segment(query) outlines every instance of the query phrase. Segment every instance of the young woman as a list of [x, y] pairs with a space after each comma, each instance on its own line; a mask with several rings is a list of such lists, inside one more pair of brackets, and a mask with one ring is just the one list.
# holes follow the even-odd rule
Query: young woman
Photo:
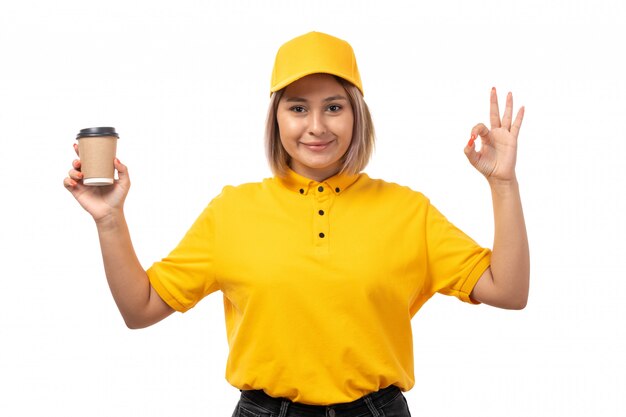
[[[227, 365], [227, 380], [243, 393], [233, 416], [410, 416], [403, 393], [414, 385], [411, 318], [435, 292], [451, 295], [469, 303], [483, 303], [506, 309], [524, 309], [528, 296], [529, 254], [518, 184], [515, 173], [517, 139], [524, 113], [522, 107], [513, 120], [512, 95], [507, 96], [504, 113], [501, 118], [495, 89], [491, 91], [491, 129], [480, 123], [473, 128], [465, 152], [471, 164], [488, 180], [492, 194], [495, 223], [494, 250], [482, 248], [439, 213], [422, 194], [397, 185], [370, 178], [363, 172], [374, 146], [374, 131], [352, 48], [345, 41], [315, 31], [289, 41], [279, 49], [274, 67], [266, 132], [267, 155], [275, 176], [256, 183], [227, 188], [207, 206], [177, 247], [166, 258], [144, 271], [135, 255], [122, 209], [130, 184], [127, 167], [115, 159], [119, 179], [110, 187], [85, 187], [81, 182], [80, 160], [75, 160], [64, 185], [96, 221], [108, 283], [122, 316], [130, 328], [148, 327], [175, 312], [189, 310], [205, 296], [220, 289], [224, 295], [225, 315], [230, 352]], [[473, 143], [479, 135], [483, 144], [478, 152]]]

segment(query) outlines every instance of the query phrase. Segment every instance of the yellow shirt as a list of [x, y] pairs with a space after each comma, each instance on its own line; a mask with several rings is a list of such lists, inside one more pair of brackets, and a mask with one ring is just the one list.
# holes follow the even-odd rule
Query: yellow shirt
[[411, 318], [435, 292], [453, 295], [467, 302], [474, 285], [490, 264], [490, 251], [481, 247], [442, 216], [423, 195], [406, 187], [369, 178], [365, 173], [354, 176], [338, 175], [319, 184], [289, 171], [287, 178], [271, 178], [261, 182], [226, 188], [205, 209], [180, 243], [167, 257], [147, 270], [152, 285], [170, 307], [183, 312], [191, 308], [206, 295], [218, 290], [223, 292], [226, 325], [230, 350], [226, 373], [227, 380], [238, 389], [262, 389], [273, 397], [285, 397], [300, 403], [324, 405], [351, 401], [391, 384], [408, 391], [414, 384]]

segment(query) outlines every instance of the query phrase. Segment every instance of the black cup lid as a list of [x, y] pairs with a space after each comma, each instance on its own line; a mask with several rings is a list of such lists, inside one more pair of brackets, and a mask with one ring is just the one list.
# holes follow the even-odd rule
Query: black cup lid
[[85, 137], [110, 136], [114, 136], [119, 138], [119, 136], [116, 132], [114, 127], [93, 127], [91, 128], [81, 129], [76, 138]]

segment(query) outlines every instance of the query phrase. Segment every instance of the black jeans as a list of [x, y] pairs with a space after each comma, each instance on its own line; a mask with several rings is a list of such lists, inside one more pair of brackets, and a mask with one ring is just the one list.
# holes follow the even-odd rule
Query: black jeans
[[353, 402], [326, 406], [318, 406], [295, 403], [285, 399], [271, 397], [259, 390], [249, 391], [242, 391], [241, 397], [232, 417], [411, 417], [406, 400], [401, 391], [396, 386], [392, 386], [365, 396]]

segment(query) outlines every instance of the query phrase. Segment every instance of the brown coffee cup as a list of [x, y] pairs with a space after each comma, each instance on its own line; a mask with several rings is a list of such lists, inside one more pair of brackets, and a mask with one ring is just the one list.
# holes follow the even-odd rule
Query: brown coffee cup
[[81, 166], [81, 170], [83, 174], [83, 184], [91, 186], [104, 186], [114, 184], [114, 159], [116, 155], [116, 147], [119, 136], [113, 127], [95, 127], [80, 130], [77, 136]]

